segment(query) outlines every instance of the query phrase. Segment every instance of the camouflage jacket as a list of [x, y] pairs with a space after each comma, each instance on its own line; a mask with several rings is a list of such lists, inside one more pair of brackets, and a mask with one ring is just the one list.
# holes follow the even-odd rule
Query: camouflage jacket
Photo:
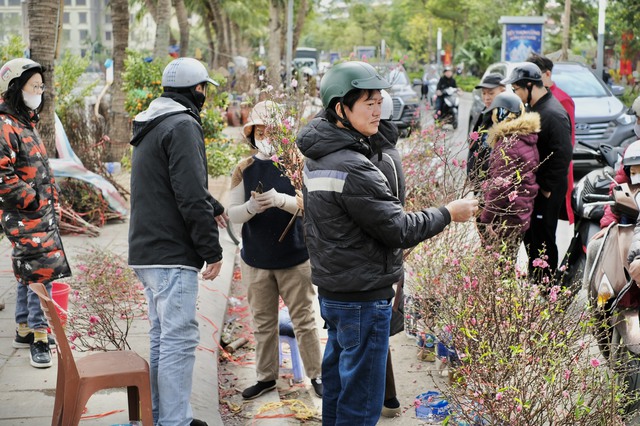
[[53, 173], [50, 168], [46, 151], [33, 122], [26, 120], [13, 112], [9, 106], [0, 99], [0, 211], [2, 228], [13, 246], [12, 259], [14, 273], [18, 282], [27, 285], [34, 282], [46, 283], [71, 275], [70, 269], [63, 248], [54, 207], [58, 202]]

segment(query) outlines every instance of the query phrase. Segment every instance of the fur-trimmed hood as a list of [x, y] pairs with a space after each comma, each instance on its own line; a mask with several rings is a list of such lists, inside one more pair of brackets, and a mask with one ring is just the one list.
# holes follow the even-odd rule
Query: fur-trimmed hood
[[527, 135], [540, 132], [541, 126], [539, 114], [534, 112], [527, 112], [514, 120], [497, 123], [490, 128], [488, 132], [487, 143], [493, 148], [497, 139], [514, 135]]

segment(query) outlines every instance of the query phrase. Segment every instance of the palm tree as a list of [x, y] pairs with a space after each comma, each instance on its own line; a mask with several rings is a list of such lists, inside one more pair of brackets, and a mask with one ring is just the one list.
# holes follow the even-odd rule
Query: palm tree
[[[45, 80], [50, 88], [55, 87], [54, 72], [54, 63], [58, 32], [57, 24], [61, 18], [61, 0], [27, 0], [27, 13], [29, 25], [29, 45], [31, 58], [42, 65], [45, 69]], [[39, 131], [49, 156], [56, 157], [55, 138], [55, 122], [54, 118], [55, 104], [53, 96], [49, 96], [43, 110], [40, 115]], [[51, 88], [49, 93], [53, 93]]]
[[109, 161], [120, 161], [123, 155], [129, 147], [130, 133], [130, 122], [129, 117], [125, 109], [125, 103], [126, 95], [122, 89], [122, 76], [128, 44], [129, 28], [129, 9], [128, 0], [110, 0], [111, 12], [114, 42], [113, 41], [114, 78], [112, 89], [110, 112], [108, 119], [109, 123], [109, 131], [111, 142], [109, 156]]
[[157, 0], [155, 11], [156, 13], [154, 18], [156, 23], [156, 37], [153, 58], [162, 58], [167, 55], [170, 37], [171, 2], [171, 0]]
[[180, 56], [188, 56], [189, 40], [189, 34], [190, 26], [188, 20], [188, 11], [186, 6], [184, 0], [173, 0], [173, 4], [176, 12], [180, 34]]

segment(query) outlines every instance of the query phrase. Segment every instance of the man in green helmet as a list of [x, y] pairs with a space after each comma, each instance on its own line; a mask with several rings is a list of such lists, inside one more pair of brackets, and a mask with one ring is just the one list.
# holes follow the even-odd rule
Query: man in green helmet
[[379, 91], [390, 86], [368, 63], [353, 61], [336, 65], [327, 72], [320, 83], [320, 92], [325, 115], [314, 119], [298, 134], [297, 145], [305, 156], [304, 225], [312, 272], [312, 281], [318, 288], [321, 314], [327, 325], [328, 337], [322, 365], [323, 397], [323, 425], [341, 424], [376, 425], [383, 405], [391, 309], [390, 299], [395, 295], [392, 286], [402, 275], [402, 249], [411, 247], [440, 232], [452, 221], [468, 221], [477, 210], [477, 201], [468, 199], [454, 201], [444, 206], [407, 214], [389, 188], [383, 174], [370, 162], [371, 152], [369, 137], [377, 133], [381, 115], [382, 97]]

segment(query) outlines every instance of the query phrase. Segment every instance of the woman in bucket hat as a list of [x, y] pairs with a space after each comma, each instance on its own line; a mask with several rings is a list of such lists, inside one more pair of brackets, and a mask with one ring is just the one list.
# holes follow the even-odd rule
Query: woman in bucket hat
[[244, 136], [251, 147], [257, 150], [255, 154], [241, 161], [233, 172], [230, 194], [229, 218], [234, 223], [242, 224], [242, 238], [241, 261], [242, 277], [248, 288], [247, 294], [255, 328], [257, 383], [242, 391], [242, 397], [247, 400], [253, 399], [275, 388], [279, 370], [278, 339], [279, 298], [282, 298], [288, 309], [306, 373], [310, 379], [315, 394], [322, 398], [321, 361], [321, 351], [313, 304], [315, 295], [310, 278], [309, 256], [304, 241], [301, 221], [298, 220], [280, 243], [279, 238], [293, 215], [298, 213], [294, 187], [272, 160], [275, 151], [266, 134], [266, 126], [282, 120], [282, 107], [271, 101], [262, 101], [254, 106], [243, 129]]

